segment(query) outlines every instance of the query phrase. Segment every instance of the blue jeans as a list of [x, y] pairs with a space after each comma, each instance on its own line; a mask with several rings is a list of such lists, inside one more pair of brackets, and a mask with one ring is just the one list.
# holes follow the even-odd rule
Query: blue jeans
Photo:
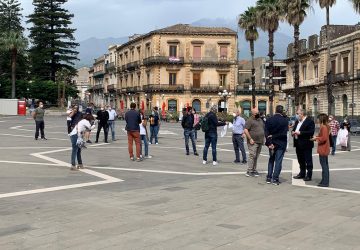
[[332, 140], [333, 144], [331, 154], [334, 155], [336, 151], [336, 145], [337, 135], [333, 136], [335, 135], [332, 135]]
[[158, 143], [158, 138], [159, 126], [150, 126], [150, 135], [151, 133], [150, 140], [151, 145], [153, 142], [153, 138], [155, 138], [155, 143]]
[[114, 141], [115, 139], [115, 121], [108, 121], [108, 131], [111, 129], [112, 140]]
[[206, 161], [207, 161], [207, 156], [210, 145], [211, 143], [212, 151], [213, 161], [217, 161], [216, 149], [217, 141], [217, 133], [205, 133], [205, 145], [203, 153], [203, 160]]
[[76, 133], [74, 136], [73, 134], [70, 138], [72, 146], [71, 163], [71, 165], [75, 166], [75, 161], [77, 157], [78, 164], [81, 165], [82, 163], [81, 152], [81, 148], [78, 147], [76, 143], [78, 138], [78, 136]]
[[[141, 135], [140, 138], [141, 136], [141, 140], [143, 143], [144, 144], [145, 156], [148, 156], [148, 143], [146, 135]], [[140, 153], [142, 156], [142, 144], [141, 147]]]
[[245, 162], [247, 161], [245, 148], [244, 145], [244, 140], [242, 136], [243, 135], [237, 134], [233, 134], [232, 136], [232, 140], [235, 153], [236, 161], [240, 162], [240, 154], [239, 150], [241, 151], [242, 157], [242, 161]]
[[[276, 148], [275, 147], [273, 155], [271, 152], [271, 150], [269, 150], [270, 157], [268, 163], [268, 170], [267, 179], [271, 179], [274, 181], [279, 181], [279, 176], [281, 172], [282, 168], [282, 163], [285, 152], [285, 149]], [[275, 169], [274, 166], [274, 161], [275, 163]]]
[[320, 163], [322, 168], [322, 179], [320, 183], [324, 185], [329, 185], [329, 171], [328, 156], [319, 156]]
[[185, 142], [186, 152], [189, 153], [189, 139], [190, 137], [192, 144], [194, 154], [195, 153], [197, 152], [196, 147], [194, 131], [194, 129], [184, 129], [184, 134]]

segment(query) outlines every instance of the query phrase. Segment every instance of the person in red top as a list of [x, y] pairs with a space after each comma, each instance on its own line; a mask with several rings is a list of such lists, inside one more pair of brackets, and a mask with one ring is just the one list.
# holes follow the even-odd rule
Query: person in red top
[[331, 155], [335, 155], [336, 147], [337, 136], [340, 129], [340, 125], [339, 122], [335, 119], [333, 115], [329, 115], [329, 125], [331, 133], [332, 139], [333, 144], [332, 147]]
[[319, 158], [322, 169], [322, 179], [320, 183], [317, 185], [320, 187], [328, 187], [329, 185], [329, 171], [328, 156], [330, 153], [330, 142], [329, 138], [331, 131], [330, 133], [330, 128], [328, 124], [328, 116], [325, 114], [321, 114], [318, 116], [318, 120], [320, 124], [320, 130], [318, 136], [314, 137], [313, 136], [313, 140], [317, 141], [318, 143], [317, 153], [319, 154]]

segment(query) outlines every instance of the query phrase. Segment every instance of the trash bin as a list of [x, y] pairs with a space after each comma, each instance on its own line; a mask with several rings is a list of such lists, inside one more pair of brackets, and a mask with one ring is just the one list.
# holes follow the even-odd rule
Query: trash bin
[[18, 101], [18, 115], [25, 116], [26, 114], [26, 102], [24, 101]]

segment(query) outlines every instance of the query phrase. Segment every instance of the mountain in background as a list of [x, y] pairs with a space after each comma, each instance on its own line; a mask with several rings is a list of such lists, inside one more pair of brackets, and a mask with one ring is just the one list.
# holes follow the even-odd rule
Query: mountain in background
[[[91, 66], [95, 59], [106, 53], [110, 45], [118, 44], [122, 44], [128, 41], [128, 37], [110, 38], [101, 39], [93, 37], [80, 42], [79, 50], [79, 57], [80, 61], [76, 64], [76, 67]], [[217, 19], [201, 19], [195, 22], [191, 23], [191, 25], [196, 26], [219, 27], [226, 27], [239, 32], [239, 60], [245, 60], [250, 59], [249, 43], [245, 40], [243, 31], [237, 29], [237, 20], [223, 19], [219, 18]], [[285, 59], [288, 44], [293, 41], [292, 37], [280, 32], [276, 32], [275, 37], [275, 58], [280, 59]], [[268, 53], [268, 38], [267, 34], [259, 30], [259, 39], [255, 43], [255, 57], [266, 57]]]

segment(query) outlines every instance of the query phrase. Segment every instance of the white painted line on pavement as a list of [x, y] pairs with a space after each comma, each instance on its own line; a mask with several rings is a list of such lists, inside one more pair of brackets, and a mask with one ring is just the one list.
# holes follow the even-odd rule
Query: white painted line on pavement
[[29, 146], [25, 147], [0, 147], [0, 149], [11, 149], [9, 150], [18, 149], [32, 149], [30, 150], [35, 149], [48, 149], [55, 148], [60, 149], [67, 148], [69, 147], [50, 147], [52, 146], [46, 147], [38, 147]]
[[[21, 128], [24, 126], [13, 126], [15, 127], [11, 127], [8, 129], [14, 130], [25, 131], [30, 132], [34, 132], [34, 130], [26, 129]], [[55, 134], [61, 134], [66, 135], [66, 133], [64, 132], [56, 132], [46, 131], [46, 134], [50, 134], [48, 133]], [[47, 128], [49, 128], [48, 126]]]
[[[50, 192], [63, 190], [79, 188], [91, 186], [107, 184], [114, 183], [115, 181], [111, 180], [103, 180], [105, 181], [88, 182], [86, 183], [76, 184], [61, 186], [47, 188], [30, 190], [25, 191], [15, 192], [10, 193], [0, 194], [0, 199], [2, 198], [6, 198], [19, 196], [35, 194]], [[116, 182], [120, 182], [118, 181], [116, 181]]]
[[[246, 172], [247, 171], [235, 172], [185, 172], [173, 171], [161, 170], [141, 169], [124, 168], [110, 167], [93, 167], [89, 166], [89, 168], [94, 169], [98, 169], [113, 170], [122, 171], [139, 172], [158, 173], [166, 174], [183, 175], [202, 176], [208, 176], [227, 175], [234, 175], [245, 174]], [[292, 172], [290, 171], [292, 170], [285, 170], [281, 172], [288, 173]], [[268, 173], [265, 171], [261, 171], [258, 173]], [[211, 164], [207, 165], [210, 166], [210, 165]]]
[[[17, 137], [30, 138], [34, 138], [34, 136], [21, 135], [7, 134], [0, 134], [0, 136], [10, 136]], [[69, 141], [69, 139], [53, 138], [48, 138], [46, 139], [54, 140]], [[39, 140], [40, 142], [40, 139]]]
[[348, 193], [360, 194], [360, 191], [346, 189], [342, 189], [329, 187], [321, 187], [309, 185], [305, 185], [301, 187], [304, 187], [316, 189], [319, 189], [333, 191]]
[[18, 164], [31, 165], [37, 165], [52, 166], [58, 166], [58, 164], [45, 163], [29, 162], [12, 161], [8, 161], [0, 160], [0, 163]]

